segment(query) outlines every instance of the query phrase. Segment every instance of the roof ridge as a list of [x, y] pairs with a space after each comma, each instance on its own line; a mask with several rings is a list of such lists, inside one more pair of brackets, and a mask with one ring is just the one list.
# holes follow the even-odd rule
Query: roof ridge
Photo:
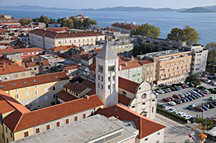
[[[24, 114], [17, 110], [15, 110], [21, 114], [21, 116], [18, 121], [13, 130], [15, 131], [16, 130], [18, 126], [21, 121], [21, 120], [23, 117], [25, 113]], [[30, 113], [29, 111], [28, 113]]]
[[[74, 102], [77, 102], [84, 99], [85, 98], [80, 98], [73, 100], [59, 104], [54, 105], [47, 107], [36, 110], [29, 112], [27, 113], [32, 113], [45, 110], [52, 108], [54, 108], [58, 106], [62, 106], [68, 104], [70, 104]], [[90, 98], [94, 98], [92, 97], [97, 95], [92, 95], [91, 97], [90, 95]]]

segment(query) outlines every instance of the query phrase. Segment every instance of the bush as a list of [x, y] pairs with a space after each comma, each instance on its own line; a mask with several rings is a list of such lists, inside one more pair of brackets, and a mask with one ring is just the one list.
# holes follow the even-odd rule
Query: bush
[[214, 127], [215, 125], [214, 121], [209, 119], [197, 118], [195, 120], [196, 123], [201, 123], [204, 129], [207, 130], [208, 130]]
[[157, 113], [158, 113], [167, 117], [173, 120], [182, 124], [186, 124], [187, 122], [188, 121], [184, 118], [178, 115], [177, 115], [174, 113], [169, 112], [163, 109], [164, 108], [160, 105], [158, 105], [157, 108]]

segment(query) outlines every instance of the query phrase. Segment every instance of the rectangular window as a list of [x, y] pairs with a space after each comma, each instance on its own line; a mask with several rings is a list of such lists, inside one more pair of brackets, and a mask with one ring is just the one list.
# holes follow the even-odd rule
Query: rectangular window
[[60, 127], [60, 122], [57, 122], [56, 125], [58, 127]]
[[78, 119], [77, 115], [76, 117], [75, 115], [74, 121], [77, 121]]
[[115, 66], [109, 66], [108, 69], [108, 71], [115, 71]]
[[86, 117], [86, 114], [83, 114], [83, 119], [87, 118]]
[[26, 132], [24, 132], [24, 137], [28, 137], [29, 136], [28, 131]]
[[40, 129], [38, 127], [36, 130], [36, 133], [40, 133]]
[[111, 77], [108, 77], [108, 81], [111, 81]]
[[108, 85], [108, 89], [112, 88], [110, 87], [112, 86]]
[[48, 125], [46, 127], [48, 131], [50, 129], [50, 125]]
[[66, 124], [69, 124], [69, 119], [66, 119]]
[[103, 66], [99, 65], [98, 68], [98, 72], [103, 73]]

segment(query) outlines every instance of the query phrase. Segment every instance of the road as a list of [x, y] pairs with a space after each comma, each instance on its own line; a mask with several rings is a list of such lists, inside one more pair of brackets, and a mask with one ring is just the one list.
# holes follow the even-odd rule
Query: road
[[163, 116], [159, 114], [157, 114], [155, 120], [156, 121], [160, 123], [165, 126], [166, 126], [165, 133], [165, 143], [184, 143], [186, 139], [187, 141], [188, 139], [192, 141], [189, 137], [188, 135], [192, 133], [192, 130], [188, 127], [184, 125], [178, 123]]

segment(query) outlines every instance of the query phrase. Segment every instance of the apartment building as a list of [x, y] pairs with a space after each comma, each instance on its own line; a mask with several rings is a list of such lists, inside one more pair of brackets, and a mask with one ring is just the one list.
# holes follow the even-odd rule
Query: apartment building
[[119, 73], [121, 77], [128, 79], [135, 82], [140, 83], [144, 81], [151, 83], [153, 83], [155, 81], [156, 71], [156, 65], [154, 61], [153, 60], [145, 59], [145, 60], [134, 58], [130, 58], [120, 57], [119, 60]]
[[55, 95], [57, 93], [61, 90], [63, 89], [63, 87], [69, 80], [65, 72], [58, 72], [56, 73], [44, 74], [21, 79], [8, 81], [2, 82], [0, 84], [0, 89], [5, 91], [7, 93], [13, 98], [22, 104], [27, 106], [31, 109], [33, 110], [49, 106], [55, 103], [56, 102]]
[[31, 71], [31, 70], [26, 69], [25, 67], [16, 63], [5, 58], [0, 58], [0, 81], [7, 81], [19, 79], [24, 78], [30, 77], [34, 75]]
[[202, 45], [198, 44], [195, 44], [193, 45], [189, 48], [192, 52], [192, 59], [191, 72], [192, 74], [201, 73], [206, 71], [207, 60], [208, 56], [208, 49], [206, 48]]
[[143, 57], [149, 59], [153, 59], [156, 64], [156, 84], [172, 84], [182, 82], [184, 82], [187, 77], [189, 76], [191, 69], [192, 58], [191, 51], [187, 51], [171, 50], [166, 50], [168, 51], [157, 52], [151, 53], [144, 55], [138, 57]]
[[41, 48], [48, 49], [61, 46], [69, 46], [74, 45], [78, 47], [85, 45], [96, 45], [97, 42], [103, 40], [105, 40], [105, 35], [95, 32], [72, 32], [65, 30], [67, 29], [59, 28], [58, 30], [54, 29], [55, 30], [45, 29], [37, 29], [30, 32], [29, 33], [30, 44]]

